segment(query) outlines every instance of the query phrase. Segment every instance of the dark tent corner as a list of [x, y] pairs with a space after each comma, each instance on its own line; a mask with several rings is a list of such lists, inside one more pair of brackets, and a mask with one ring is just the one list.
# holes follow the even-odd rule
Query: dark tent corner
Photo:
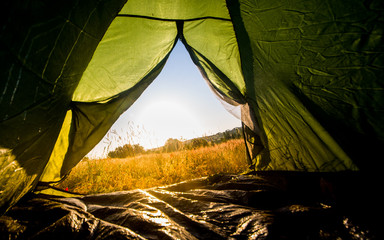
[[[0, 59], [0, 239], [381, 239], [379, 228], [383, 201], [380, 193], [382, 150], [384, 146], [384, 95], [383, 52], [384, 3], [380, 0], [291, 1], [213, 0], [202, 1], [170, 0], [71, 0], [47, 1], [9, 0], [1, 2]], [[228, 104], [240, 106], [244, 138], [249, 160], [249, 171], [241, 175], [215, 175], [163, 187], [92, 195], [81, 195], [50, 189], [51, 183], [60, 181], [103, 137], [119, 116], [135, 102], [161, 71], [179, 38], [214, 93]]]

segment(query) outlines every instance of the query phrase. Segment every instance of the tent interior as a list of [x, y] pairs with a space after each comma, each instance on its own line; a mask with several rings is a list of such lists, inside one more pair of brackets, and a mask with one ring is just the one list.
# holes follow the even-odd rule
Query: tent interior
[[[380, 205], [379, 180], [379, 164], [384, 144], [383, 38], [384, 4], [381, 0], [320, 1], [220, 0], [198, 1], [176, 0], [141, 1], [137, 0], [34, 0], [1, 1], [0, 67], [0, 230], [4, 239], [219, 239], [376, 239], [378, 221], [371, 214], [376, 212]], [[128, 109], [160, 73], [178, 40], [183, 42], [192, 59], [216, 95], [226, 103], [240, 107], [244, 138], [249, 162], [249, 173], [241, 175], [216, 175], [164, 187], [93, 195], [77, 195], [58, 191], [51, 187], [63, 179], [78, 162], [99, 142], [122, 113]]]

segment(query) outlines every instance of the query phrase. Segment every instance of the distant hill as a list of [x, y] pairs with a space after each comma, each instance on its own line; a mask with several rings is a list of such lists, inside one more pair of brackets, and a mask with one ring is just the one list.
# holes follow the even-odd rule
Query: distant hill
[[177, 139], [173, 139], [171, 138], [166, 141], [165, 145], [159, 148], [151, 150], [154, 151], [169, 152], [178, 151], [184, 149], [193, 149], [213, 145], [218, 144], [226, 141], [231, 139], [235, 139], [242, 138], [242, 129], [239, 127], [229, 130], [224, 131], [226, 132], [220, 132], [212, 135], [195, 138], [187, 140], [181, 141]]
[[121, 146], [108, 153], [108, 156], [112, 158], [123, 158], [143, 154], [147, 153], [170, 152], [178, 151], [183, 149], [185, 150], [198, 148], [218, 144], [227, 141], [231, 139], [238, 139], [243, 137], [241, 127], [237, 127], [227, 131], [217, 133], [212, 135], [200, 137], [182, 141], [182, 140], [175, 139], [169, 138], [163, 146], [147, 150], [144, 150], [143, 146], [137, 145], [126, 144], [123, 146]]
[[236, 139], [241, 138], [243, 137], [242, 133], [242, 129], [241, 127], [237, 127], [230, 130], [225, 130], [227, 131], [217, 133], [212, 135], [206, 136], [201, 137], [183, 141], [186, 145], [187, 144], [197, 139], [204, 139], [210, 143], [214, 143], [215, 144], [231, 139]]

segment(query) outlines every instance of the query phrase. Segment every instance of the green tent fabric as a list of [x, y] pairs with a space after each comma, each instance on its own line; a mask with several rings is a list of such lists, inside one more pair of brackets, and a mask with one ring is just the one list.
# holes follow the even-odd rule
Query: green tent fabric
[[4, 212], [28, 192], [34, 190], [39, 182], [46, 183], [59, 181], [97, 144], [120, 115], [127, 110], [160, 72], [178, 39], [184, 43], [192, 59], [214, 91], [229, 102], [241, 106], [246, 143], [250, 158], [250, 169], [256, 171], [285, 171], [328, 172], [359, 171], [368, 174], [376, 171], [384, 144], [383, 39], [383, 1], [318, 1], [278, 1], [264, 0], [256, 1], [234, 0], [187, 1], [87, 0], [33, 1], [2, 1], [2, 18], [0, 33], [1, 76], [0, 85], [0, 212]]

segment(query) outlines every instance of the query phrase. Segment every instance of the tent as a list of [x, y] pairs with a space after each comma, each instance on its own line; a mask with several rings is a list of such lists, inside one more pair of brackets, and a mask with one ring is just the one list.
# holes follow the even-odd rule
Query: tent
[[330, 1], [210, 0], [205, 1], [169, 0], [60, 0], [56, 1], [36, 0], [16, 0], [1, 2], [2, 19], [0, 33], [1, 74], [0, 87], [0, 199], [1, 213], [5, 213], [24, 196], [38, 187], [59, 181], [99, 142], [119, 116], [128, 109], [160, 72], [177, 41], [181, 40], [209, 85], [219, 97], [230, 104], [241, 106], [243, 127], [251, 171], [257, 172], [358, 173], [368, 177], [378, 174], [378, 164], [382, 158], [381, 149], [384, 145], [383, 32], [383, 1], [341, 0]]

